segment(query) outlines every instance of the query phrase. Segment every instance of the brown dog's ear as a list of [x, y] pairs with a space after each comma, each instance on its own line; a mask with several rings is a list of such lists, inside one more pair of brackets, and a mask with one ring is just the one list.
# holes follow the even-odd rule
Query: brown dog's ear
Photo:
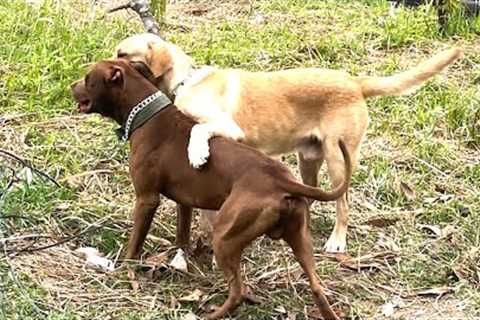
[[151, 82], [154, 84], [155, 84], [156, 80], [154, 75], [152, 71], [148, 66], [147, 64], [142, 61], [129, 61], [130, 65], [140, 73]]
[[121, 67], [117, 66], [113, 66], [111, 69], [111, 71], [109, 79], [107, 79], [109, 83], [116, 84], [118, 85], [123, 83], [123, 71], [124, 71]]

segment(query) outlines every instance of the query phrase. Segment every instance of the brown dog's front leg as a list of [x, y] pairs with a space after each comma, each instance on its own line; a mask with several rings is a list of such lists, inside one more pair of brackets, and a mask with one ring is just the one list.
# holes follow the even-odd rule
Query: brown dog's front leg
[[134, 219], [133, 229], [130, 236], [127, 249], [126, 259], [134, 259], [138, 258], [155, 213], [157, 208], [159, 204], [159, 195], [153, 195], [151, 196], [137, 196], [134, 213], [133, 221]]
[[181, 205], [183, 204], [177, 204], [177, 218], [176, 241], [176, 245], [181, 248], [185, 250], [189, 250], [190, 239], [190, 235], [192, 215], [192, 207]]

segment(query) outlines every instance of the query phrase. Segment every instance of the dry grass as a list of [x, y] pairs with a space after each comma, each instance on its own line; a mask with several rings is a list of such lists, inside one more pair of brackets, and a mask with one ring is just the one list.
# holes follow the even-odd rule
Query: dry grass
[[[477, 27], [460, 25], [452, 37], [440, 37], [434, 29], [434, 16], [429, 12], [400, 10], [395, 17], [389, 16], [387, 5], [381, 1], [275, 1], [234, 2], [178, 1], [167, 7], [166, 36], [192, 54], [198, 62], [258, 70], [267, 70], [312, 65], [345, 69], [355, 74], [387, 74], [407, 67], [443, 48], [461, 44], [467, 56], [412, 97], [376, 99], [370, 102], [372, 120], [352, 187], [348, 256], [327, 256], [322, 249], [334, 223], [334, 204], [315, 204], [312, 209], [312, 226], [318, 270], [338, 311], [351, 318], [384, 318], [382, 306], [390, 302], [395, 306], [392, 319], [472, 318], [478, 316], [480, 275], [478, 252], [480, 245], [480, 190], [478, 85], [473, 82], [480, 77]], [[221, 272], [212, 265], [210, 252], [201, 239], [198, 224], [194, 222], [193, 243], [197, 249], [188, 257], [189, 273], [182, 273], [167, 266], [174, 253], [175, 211], [172, 201], [163, 200], [146, 244], [144, 257], [160, 256], [154, 273], [144, 261], [129, 264], [136, 272], [135, 280], [128, 276], [127, 265], [121, 265], [111, 274], [85, 267], [84, 260], [73, 251], [80, 246], [95, 246], [113, 260], [121, 259], [131, 223], [129, 218], [134, 198], [128, 175], [126, 146], [120, 144], [112, 133], [113, 125], [100, 118], [75, 115], [67, 85], [80, 76], [88, 63], [110, 55], [110, 50], [117, 41], [140, 29], [138, 22], [125, 13], [102, 20], [98, 11], [105, 3], [93, 7], [89, 1], [55, 2], [48, 8], [32, 11], [18, 1], [5, 6], [9, 13], [15, 12], [19, 16], [4, 15], [0, 33], [5, 39], [5, 47], [0, 49], [0, 73], [1, 147], [21, 156], [60, 181], [60, 189], [37, 175], [30, 181], [28, 172], [15, 161], [0, 157], [0, 167], [14, 169], [18, 174], [12, 189], [0, 200], [1, 276], [0, 319], [143, 319], [182, 318], [191, 312], [201, 316], [210, 305], [224, 301], [226, 288]], [[319, 318], [311, 301], [307, 283], [288, 248], [281, 243], [260, 238], [245, 254], [243, 264], [244, 277], [261, 301], [259, 305], [243, 305], [232, 317], [241, 319], [278, 318], [288, 319]], [[40, 251], [27, 251], [81, 234], [68, 242]], [[283, 159], [298, 176], [295, 157], [289, 154]], [[8, 171], [0, 173], [0, 187], [9, 180]], [[203, 295], [185, 301], [197, 288]], [[32, 43], [25, 34], [45, 40]], [[21, 248], [29, 248], [21, 253], [14, 253]]]

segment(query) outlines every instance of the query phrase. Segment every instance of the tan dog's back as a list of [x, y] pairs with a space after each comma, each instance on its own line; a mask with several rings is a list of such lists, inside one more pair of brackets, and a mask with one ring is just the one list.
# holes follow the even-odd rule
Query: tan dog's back
[[[353, 103], [363, 101], [362, 88], [354, 78], [342, 71], [314, 68], [306, 69], [293, 69], [271, 72], [251, 72], [235, 69], [217, 69], [199, 82], [188, 88], [188, 95], [180, 96], [176, 102], [179, 106], [187, 106], [187, 113], [193, 108], [203, 108], [208, 103], [212, 106], [211, 99], [215, 98], [214, 105], [218, 105], [222, 111], [232, 116], [245, 133], [247, 143], [256, 147], [270, 154], [279, 154], [293, 149], [296, 142], [310, 132], [314, 135], [321, 137], [320, 130], [316, 129], [325, 121], [329, 121], [330, 116], [342, 115], [346, 118], [354, 119], [357, 115], [347, 108]], [[352, 126], [351, 121], [346, 121], [345, 125]], [[343, 132], [345, 128], [337, 128]]]

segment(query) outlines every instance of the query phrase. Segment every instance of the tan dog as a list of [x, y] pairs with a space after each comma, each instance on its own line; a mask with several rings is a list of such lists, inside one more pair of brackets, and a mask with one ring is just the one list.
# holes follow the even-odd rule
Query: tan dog
[[[354, 164], [358, 161], [359, 150], [368, 122], [366, 97], [400, 95], [412, 92], [429, 79], [461, 56], [461, 49], [455, 48], [441, 52], [418, 66], [402, 73], [388, 77], [355, 77], [341, 71], [311, 68], [307, 69], [295, 69], [273, 72], [250, 72], [232, 69], [204, 68], [198, 71], [192, 71], [192, 59], [176, 46], [152, 34], [141, 34], [125, 39], [116, 48], [116, 56], [144, 62], [151, 67], [157, 80], [157, 86], [171, 96], [176, 96], [175, 104], [185, 113], [195, 118], [200, 124], [193, 127], [188, 148], [188, 157], [193, 167], [199, 167], [207, 161], [209, 155], [208, 138], [218, 135], [240, 140], [271, 155], [298, 151], [300, 172], [304, 183], [316, 186], [318, 172], [325, 159], [332, 185], [341, 184], [344, 172], [344, 163], [337, 142], [340, 137], [344, 139]], [[347, 197], [345, 195], [337, 201], [337, 215], [334, 229], [325, 246], [328, 252], [343, 252], [346, 248], [346, 234], [348, 219]]]

